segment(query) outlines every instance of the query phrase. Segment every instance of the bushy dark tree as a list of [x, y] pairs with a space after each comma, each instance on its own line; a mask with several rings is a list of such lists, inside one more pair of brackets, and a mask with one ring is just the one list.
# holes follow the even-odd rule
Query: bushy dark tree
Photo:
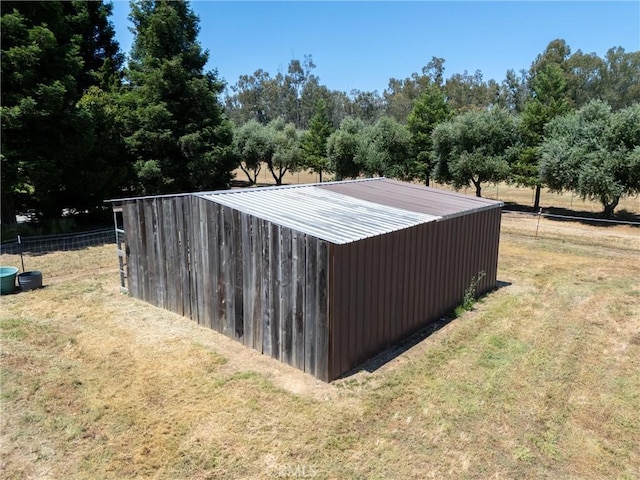
[[148, 193], [177, 192], [228, 187], [236, 164], [231, 145], [233, 140], [231, 124], [224, 115], [218, 96], [223, 91], [223, 84], [212, 71], [204, 72], [209, 53], [202, 50], [197, 40], [199, 30], [198, 19], [187, 2], [162, 0], [144, 0], [132, 3], [131, 18], [135, 35], [127, 75], [128, 101], [132, 108], [130, 122], [131, 130], [126, 140], [129, 148], [136, 159], [135, 170], [141, 191]]
[[114, 39], [113, 29], [108, 19], [112, 7], [102, 2], [7, 2], [0, 3], [2, 17], [2, 223], [14, 223], [16, 209], [32, 209], [47, 218], [58, 217], [63, 209], [90, 210], [100, 206], [105, 197], [116, 192], [119, 179], [118, 160], [109, 155], [117, 150], [103, 151], [107, 135], [96, 121], [97, 110], [88, 99], [80, 101], [92, 88], [108, 89], [118, 84], [123, 58]]

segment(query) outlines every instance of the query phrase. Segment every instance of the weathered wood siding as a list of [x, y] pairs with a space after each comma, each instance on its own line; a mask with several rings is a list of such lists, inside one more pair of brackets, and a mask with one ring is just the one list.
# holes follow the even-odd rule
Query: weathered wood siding
[[127, 200], [123, 205], [124, 226], [128, 241], [129, 291], [135, 297], [192, 319], [256, 350], [329, 382], [329, 298], [328, 293], [330, 244], [312, 237], [195, 196], [175, 196]]
[[461, 302], [474, 277], [481, 273], [477, 288], [478, 293], [484, 293], [496, 287], [498, 250], [501, 214], [499, 207], [439, 221], [422, 224], [411, 228], [342, 245], [333, 245], [334, 253], [330, 261], [332, 283], [329, 292], [331, 297], [330, 362], [329, 378], [333, 379], [350, 370], [403, 338], [449, 313]]

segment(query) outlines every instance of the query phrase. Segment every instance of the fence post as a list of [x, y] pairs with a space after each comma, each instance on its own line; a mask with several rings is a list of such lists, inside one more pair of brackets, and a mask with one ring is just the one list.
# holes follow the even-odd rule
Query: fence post
[[23, 274], [25, 271], [22, 246], [21, 237], [19, 234], [17, 237], [19, 253], [20, 255], [22, 268]]
[[542, 215], [542, 208], [540, 208], [538, 212], [538, 216], [536, 228], [535, 239], [539, 238], [538, 237], [538, 233], [540, 221], [540, 219]]

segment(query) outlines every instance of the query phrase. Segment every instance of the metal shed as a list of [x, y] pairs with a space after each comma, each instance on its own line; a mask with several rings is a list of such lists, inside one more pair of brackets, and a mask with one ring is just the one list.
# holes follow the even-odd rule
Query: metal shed
[[263, 353], [329, 382], [406, 336], [440, 318], [458, 305], [474, 277], [483, 274], [477, 286], [480, 294], [495, 288], [502, 203], [383, 178], [363, 180], [122, 199], [113, 201], [115, 213], [122, 212], [120, 227], [125, 231], [126, 247], [120, 247], [123, 286], [135, 297], [190, 318]]

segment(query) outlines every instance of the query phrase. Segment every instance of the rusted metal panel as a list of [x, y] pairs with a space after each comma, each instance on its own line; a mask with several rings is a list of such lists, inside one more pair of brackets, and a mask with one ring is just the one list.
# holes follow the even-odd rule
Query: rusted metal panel
[[316, 334], [315, 339], [316, 343], [315, 350], [316, 357], [315, 364], [315, 376], [320, 379], [325, 381], [329, 381], [329, 345], [330, 347], [329, 332], [330, 324], [328, 316], [329, 309], [328, 304], [330, 296], [328, 293], [329, 273], [328, 269], [329, 265], [329, 243], [320, 240], [317, 245], [317, 276], [315, 281], [317, 290], [316, 301], [317, 301], [316, 314]]
[[479, 284], [479, 290], [495, 288], [499, 232], [500, 208], [494, 208], [435, 222], [427, 223], [397, 232], [345, 245], [334, 245], [335, 257], [332, 286], [334, 302], [331, 309], [335, 329], [331, 338], [334, 343], [331, 374], [332, 379], [355, 367], [392, 344], [450, 312], [460, 303], [474, 276], [484, 271], [486, 275]]
[[401, 209], [445, 218], [474, 211], [493, 208], [501, 203], [493, 200], [475, 197], [440, 189], [431, 188], [420, 185], [383, 178], [372, 181], [360, 182], [338, 182], [321, 184], [318, 188], [342, 194], [356, 198]]

